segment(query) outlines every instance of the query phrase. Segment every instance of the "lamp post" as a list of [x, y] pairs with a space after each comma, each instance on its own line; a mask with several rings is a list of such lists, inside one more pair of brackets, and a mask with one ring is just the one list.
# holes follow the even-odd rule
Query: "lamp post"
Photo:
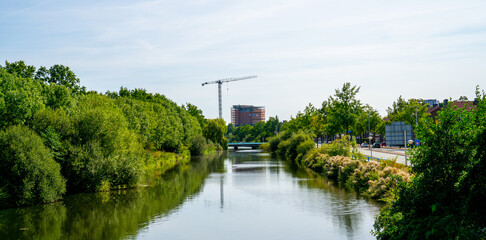
[[372, 148], [371, 144], [372, 138], [370, 130], [370, 112], [368, 112], [368, 123], [369, 137], [368, 136], [369, 140], [369, 145], [371, 153], [371, 158], [372, 156]]
[[371, 140], [374, 138], [371, 136], [369, 136], [369, 142], [370, 142], [369, 146], [370, 148], [371, 154], [370, 154], [372, 158], [372, 149]]

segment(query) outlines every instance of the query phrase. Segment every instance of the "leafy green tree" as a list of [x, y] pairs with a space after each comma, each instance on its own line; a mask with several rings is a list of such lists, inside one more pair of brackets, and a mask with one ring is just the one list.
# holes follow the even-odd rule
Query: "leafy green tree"
[[206, 124], [206, 120], [203, 114], [202, 110], [198, 109], [197, 106], [194, 105], [189, 103], [186, 103], [186, 105], [182, 107], [190, 114], [190, 115], [196, 118], [202, 128]]
[[306, 131], [313, 131], [308, 127], [311, 125], [313, 116], [314, 116], [319, 113], [317, 109], [310, 103], [309, 104], [305, 109], [303, 113], [299, 111], [295, 117], [296, 118], [292, 117], [290, 121], [286, 122], [283, 126], [283, 131], [289, 131], [295, 133], [299, 131], [305, 130]]
[[362, 135], [366, 133], [370, 130], [372, 134], [373, 133], [380, 132], [379, 126], [380, 127], [383, 121], [377, 110], [366, 104], [367, 105], [364, 105], [358, 116], [357, 122], [356, 123], [353, 129], [353, 132], [357, 135]]
[[58, 200], [65, 191], [65, 181], [60, 172], [60, 165], [54, 161], [48, 148], [45, 147], [41, 138], [26, 126], [10, 126], [4, 131], [0, 132], [0, 165], [0, 187], [4, 193], [4, 198], [0, 202], [0, 208], [50, 202]]
[[328, 106], [328, 120], [328, 125], [327, 129], [330, 134], [337, 134], [345, 132], [349, 133], [349, 131], [353, 128], [357, 121], [359, 113], [361, 112], [361, 102], [355, 98], [361, 87], [353, 86], [348, 82], [343, 84], [343, 87], [340, 89], [336, 89], [334, 96], [329, 97]]
[[109, 190], [105, 188], [112, 188], [135, 185], [139, 179], [141, 171], [141, 157], [143, 153], [143, 149], [138, 140], [138, 136], [132, 131], [128, 129], [128, 124], [122, 112], [115, 104], [112, 100], [105, 96], [94, 94], [88, 94], [81, 97], [75, 109], [72, 110], [70, 117], [75, 130], [72, 137], [68, 139], [69, 142], [67, 151], [67, 155], [62, 165], [64, 175], [68, 180], [68, 184], [69, 190], [73, 192], [86, 191], [92, 191]]
[[65, 86], [70, 89], [72, 89], [73, 93], [83, 92], [87, 92], [86, 91], [85, 87], [80, 86], [80, 81], [75, 74], [69, 67], [57, 64], [50, 67], [48, 71], [49, 75], [45, 80], [50, 84], [58, 84], [64, 86]]
[[0, 67], [0, 68], [4, 68], [8, 73], [15, 75], [22, 78], [33, 78], [36, 70], [34, 66], [27, 65], [22, 61], [18, 61], [11, 63], [7, 61], [5, 61], [5, 67]]
[[415, 125], [418, 121], [427, 117], [428, 116], [427, 111], [428, 105], [419, 99], [409, 99], [408, 101], [404, 99], [400, 96], [393, 104], [392, 107], [388, 107], [387, 111], [388, 117], [391, 122], [403, 121], [407, 124]]
[[469, 111], [465, 108], [459, 109], [451, 105], [439, 112], [436, 123], [429, 119], [425, 119], [417, 126], [416, 133], [422, 144], [411, 154], [412, 172], [416, 175], [410, 184], [402, 186], [396, 199], [392, 201], [390, 206], [383, 208], [375, 224], [375, 233], [379, 239], [484, 239], [486, 235], [483, 231], [486, 227], [486, 211], [483, 206], [486, 198], [486, 189], [484, 181], [485, 163], [486, 109], [486, 98], [484, 92], [481, 97], [478, 89], [477, 94], [478, 103], [475, 111]]
[[42, 95], [42, 85], [27, 78], [22, 78], [9, 73], [4, 69], [0, 69], [0, 130], [10, 125], [23, 124], [32, 118], [33, 114], [44, 107], [45, 98]]
[[219, 118], [217, 119], [211, 119], [207, 120], [207, 125], [204, 127], [203, 132], [203, 136], [207, 139], [212, 141], [212, 142], [220, 144], [220, 145], [223, 149], [227, 149], [228, 147], [228, 141], [226, 137], [225, 136], [226, 130], [227, 132], [227, 127], [224, 120]]

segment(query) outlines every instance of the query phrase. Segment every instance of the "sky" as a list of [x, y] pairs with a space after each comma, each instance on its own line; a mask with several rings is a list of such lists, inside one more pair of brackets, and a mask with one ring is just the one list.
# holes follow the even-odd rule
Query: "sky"
[[378, 110], [382, 116], [398, 97], [430, 99], [458, 99], [461, 95], [473, 100], [476, 86], [486, 90], [486, 0], [416, 0], [400, 1], [378, 0], [361, 1], [293, 0], [247, 0], [243, 1], [201, 0], [171, 1], [86, 0], [82, 1], [50, 0], [1, 0], [0, 5], [0, 64], [22, 60], [28, 65], [49, 67], [55, 64], [69, 65], [87, 89], [100, 92], [117, 91], [122, 87], [145, 89], [149, 92], [163, 94], [180, 105], [190, 103], [199, 107], [207, 118], [218, 118], [218, 97], [216, 84], [201, 86], [203, 82], [254, 75], [259, 77], [223, 84], [223, 118], [230, 122], [230, 109], [233, 104], [265, 106], [267, 116], [278, 116], [280, 120], [289, 120], [310, 103], [317, 107], [346, 82], [360, 87], [358, 99]]

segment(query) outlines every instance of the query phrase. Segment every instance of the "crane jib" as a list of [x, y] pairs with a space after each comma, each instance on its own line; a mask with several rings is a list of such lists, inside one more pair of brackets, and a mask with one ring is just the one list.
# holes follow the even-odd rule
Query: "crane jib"
[[219, 118], [222, 119], [222, 104], [221, 87], [222, 83], [235, 81], [253, 78], [255, 78], [258, 76], [256, 75], [249, 75], [251, 76], [247, 76], [236, 78], [231, 78], [221, 79], [214, 81], [202, 83], [202, 87], [203, 86], [207, 84], [213, 84], [218, 83], [218, 96], [219, 114]]

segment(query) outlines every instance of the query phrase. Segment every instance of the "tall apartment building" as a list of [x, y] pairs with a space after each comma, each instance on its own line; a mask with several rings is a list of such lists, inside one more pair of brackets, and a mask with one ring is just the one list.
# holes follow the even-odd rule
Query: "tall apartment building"
[[247, 125], [253, 125], [256, 123], [260, 121], [265, 121], [265, 107], [261, 106], [243, 105], [233, 105], [232, 109], [231, 110], [231, 121], [234, 126]]

